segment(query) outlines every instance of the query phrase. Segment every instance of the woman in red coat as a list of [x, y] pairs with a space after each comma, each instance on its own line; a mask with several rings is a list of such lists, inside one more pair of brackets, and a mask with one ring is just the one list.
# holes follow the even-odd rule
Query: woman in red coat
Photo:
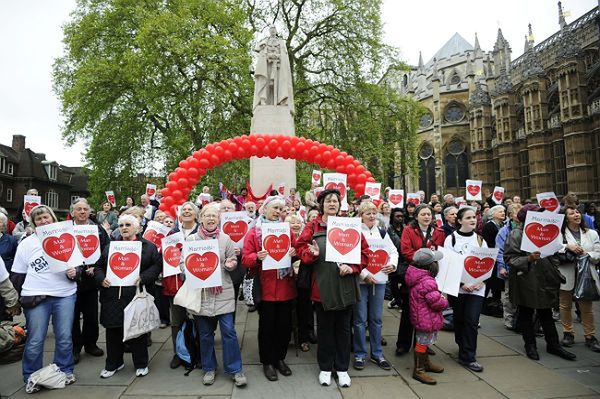
[[[272, 196], [267, 198], [263, 204], [264, 213], [257, 221], [256, 225], [246, 234], [242, 255], [242, 266], [252, 270], [259, 276], [261, 291], [261, 301], [257, 307], [259, 314], [258, 339], [260, 360], [263, 365], [264, 374], [269, 381], [274, 381], [278, 380], [277, 369], [283, 376], [290, 376], [292, 372], [285, 362], [288, 344], [291, 339], [293, 302], [297, 295], [293, 268], [270, 270], [262, 270], [262, 262], [269, 254], [262, 248], [262, 234], [261, 225], [268, 223], [278, 223], [286, 201], [281, 197]], [[296, 242], [294, 234], [290, 231], [291, 244], [289, 253], [291, 257], [296, 255], [294, 247]]]
[[[414, 216], [409, 225], [404, 228], [401, 238], [401, 253], [406, 263], [411, 264], [413, 260], [413, 256], [418, 249], [422, 248], [430, 248], [435, 249], [444, 245], [445, 235], [444, 231], [440, 228], [436, 227], [432, 209], [428, 204], [422, 204], [415, 207]], [[414, 333], [414, 328], [410, 320], [409, 300], [408, 295], [409, 291], [406, 287], [402, 287], [400, 296], [402, 312], [396, 345], [396, 355], [400, 356], [409, 352], [412, 346]], [[427, 350], [432, 355], [432, 349]]]

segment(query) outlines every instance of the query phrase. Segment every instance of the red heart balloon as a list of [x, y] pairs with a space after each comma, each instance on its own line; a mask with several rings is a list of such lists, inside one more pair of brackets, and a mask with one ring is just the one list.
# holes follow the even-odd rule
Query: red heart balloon
[[383, 267], [388, 264], [389, 255], [385, 250], [381, 249], [374, 251], [368, 249], [368, 263], [367, 270], [373, 274], [380, 272]]
[[26, 215], [29, 215], [31, 211], [34, 207], [38, 206], [41, 204], [34, 202], [29, 202], [25, 203], [25, 211]]
[[48, 237], [44, 239], [42, 245], [44, 250], [47, 255], [57, 260], [64, 262], [68, 262], [68, 261], [72, 255], [75, 245], [75, 241], [74, 236], [68, 233], [64, 233], [59, 237]]
[[278, 236], [272, 235], [265, 237], [263, 244], [264, 248], [274, 260], [279, 261], [289, 252], [290, 246], [290, 237], [284, 234]]
[[246, 234], [248, 230], [248, 225], [244, 220], [240, 220], [236, 222], [229, 221], [223, 224], [223, 232], [229, 236], [234, 242], [238, 242], [243, 239]]
[[187, 256], [185, 260], [185, 266], [189, 272], [198, 278], [202, 280], [206, 280], [213, 274], [216, 269], [218, 265], [219, 260], [217, 255], [213, 252], [206, 252], [201, 255], [197, 253], [193, 253]]
[[168, 246], [163, 252], [163, 258], [167, 264], [168, 264], [173, 267], [177, 267], [179, 265], [181, 258], [181, 251], [176, 245], [174, 246]]
[[464, 266], [467, 273], [474, 278], [477, 278], [489, 272], [494, 267], [495, 259], [488, 257], [482, 259], [478, 257], [474, 256], [467, 256], [464, 262]]
[[140, 261], [139, 256], [135, 253], [128, 253], [124, 254], [120, 252], [114, 252], [110, 257], [108, 262], [109, 266], [115, 275], [117, 275], [120, 279], [124, 279], [126, 277], [138, 268]]
[[475, 196], [479, 194], [481, 187], [477, 185], [468, 185], [467, 190], [472, 196]]
[[501, 201], [503, 197], [503, 192], [499, 191], [495, 191], [497, 192], [494, 192], [494, 197], [497, 199], [495, 200]]
[[152, 229], [147, 229], [143, 236], [143, 238], [153, 243], [157, 248], [160, 251], [162, 243], [162, 239], [164, 238], [164, 234], [158, 232]]
[[403, 196], [400, 194], [393, 194], [389, 196], [389, 200], [393, 205], [397, 205], [403, 202]]
[[328, 239], [331, 244], [340, 254], [345, 255], [352, 251], [357, 246], [360, 241], [360, 234], [356, 230], [350, 229], [343, 230], [340, 228], [334, 228], [329, 231]]
[[85, 258], [92, 256], [99, 246], [99, 238], [95, 235], [86, 235], [88, 236], [80, 235], [75, 235], [81, 252]]
[[547, 210], [552, 212], [558, 208], [559, 204], [558, 200], [555, 198], [545, 198], [547, 199], [542, 199], [539, 204], [540, 204], [540, 207], [544, 208]]
[[559, 228], [555, 225], [551, 224], [547, 225], [543, 225], [536, 222], [528, 224], [525, 228], [525, 233], [529, 240], [533, 243], [540, 248], [552, 242], [558, 237], [559, 233]]
[[346, 187], [343, 183], [339, 182], [340, 183], [329, 182], [325, 187], [325, 189], [338, 189], [336, 190], [340, 191], [342, 201], [345, 197], [346, 191]]

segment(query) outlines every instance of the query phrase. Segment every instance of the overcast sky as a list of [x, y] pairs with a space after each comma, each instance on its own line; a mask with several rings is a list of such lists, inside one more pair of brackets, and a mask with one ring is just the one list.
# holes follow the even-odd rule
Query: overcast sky
[[[13, 133], [27, 135], [27, 146], [37, 152], [44, 152], [48, 159], [70, 166], [82, 165], [82, 146], [65, 147], [60, 134], [62, 121], [59, 102], [52, 91], [51, 73], [53, 60], [62, 53], [62, 24], [66, 22], [75, 5], [75, 0], [0, 0], [0, 143], [10, 145]], [[513, 49], [513, 59], [521, 54], [528, 23], [532, 23], [535, 41], [539, 42], [559, 30], [557, 5], [555, 0], [499, 0], [494, 1], [468, 0], [443, 1], [439, 0], [421, 0], [417, 1], [384, 0], [383, 15], [386, 42], [399, 48], [403, 59], [410, 64], [417, 65], [418, 53], [422, 51], [425, 63], [456, 31], [472, 44], [476, 31], [483, 50], [491, 52], [499, 26]], [[570, 13], [566, 22], [571, 22], [597, 5], [599, 0], [564, 0], [563, 9]]]

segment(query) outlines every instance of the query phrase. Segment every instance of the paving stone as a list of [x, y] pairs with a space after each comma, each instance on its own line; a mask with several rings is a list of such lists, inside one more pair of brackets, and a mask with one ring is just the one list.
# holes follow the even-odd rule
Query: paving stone
[[[66, 397], [70, 397], [80, 399], [104, 399], [119, 398], [125, 389], [125, 387], [113, 386], [108, 386], [96, 389], [92, 389], [88, 386], [81, 386], [76, 383], [63, 389], [47, 390], [43, 390], [36, 394], [36, 397], [47, 399], [63, 399]], [[11, 399], [31, 398], [31, 395], [26, 393], [24, 388], [11, 397]]]
[[482, 334], [484, 334], [490, 337], [509, 336], [515, 334], [513, 331], [506, 329], [502, 318], [496, 318], [488, 316], [481, 315], [480, 320], [481, 327], [479, 331]]
[[0, 365], [0, 397], [4, 398], [9, 396], [15, 393], [24, 386], [22, 375], [22, 369], [21, 362], [18, 362], [9, 364]]
[[564, 368], [556, 370], [561, 374], [571, 378], [586, 386], [596, 392], [600, 393], [600, 367], [596, 366], [592, 367], [587, 367], [584, 366], [582, 367]]
[[279, 380], [274, 382], [267, 381], [263, 373], [262, 366], [258, 365], [253, 365], [246, 368], [245, 372], [248, 379], [248, 387], [240, 388], [235, 387], [233, 391], [232, 399], [280, 398], [291, 399], [304, 399], [308, 398], [329, 399], [341, 399], [343, 395], [339, 392], [345, 390], [337, 387], [336, 382], [332, 379], [332, 385], [328, 387], [320, 386], [318, 382], [318, 366], [315, 364], [311, 365], [299, 365], [294, 367], [292, 376], [287, 377], [279, 376]]
[[346, 389], [341, 389], [340, 391], [344, 399], [358, 399], [378, 397], [383, 398], [398, 398], [409, 399], [418, 397], [401, 377], [397, 376], [383, 377], [352, 377], [352, 386]]
[[[498, 399], [506, 397], [484, 381], [454, 382], [441, 382], [438, 378], [438, 384], [433, 386], [418, 383], [418, 385], [411, 385], [412, 390], [417, 394], [420, 399], [463, 399], [467, 398], [488, 399]], [[437, 379], [436, 375], [433, 377]]]
[[[477, 351], [477, 359], [492, 356], [508, 356], [515, 355], [515, 351], [482, 334], [478, 334]], [[438, 334], [438, 340], [435, 345], [440, 348], [445, 352], [457, 357], [458, 352], [458, 348], [454, 340], [454, 333], [443, 331]]]

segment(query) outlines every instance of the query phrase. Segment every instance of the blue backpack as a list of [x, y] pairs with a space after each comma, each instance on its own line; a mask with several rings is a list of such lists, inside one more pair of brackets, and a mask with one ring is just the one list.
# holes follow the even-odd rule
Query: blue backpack
[[201, 360], [199, 342], [199, 338], [194, 321], [191, 319], [186, 319], [177, 334], [176, 341], [176, 354], [182, 362], [186, 371], [184, 375], [188, 376], [194, 368], [201, 367]]

